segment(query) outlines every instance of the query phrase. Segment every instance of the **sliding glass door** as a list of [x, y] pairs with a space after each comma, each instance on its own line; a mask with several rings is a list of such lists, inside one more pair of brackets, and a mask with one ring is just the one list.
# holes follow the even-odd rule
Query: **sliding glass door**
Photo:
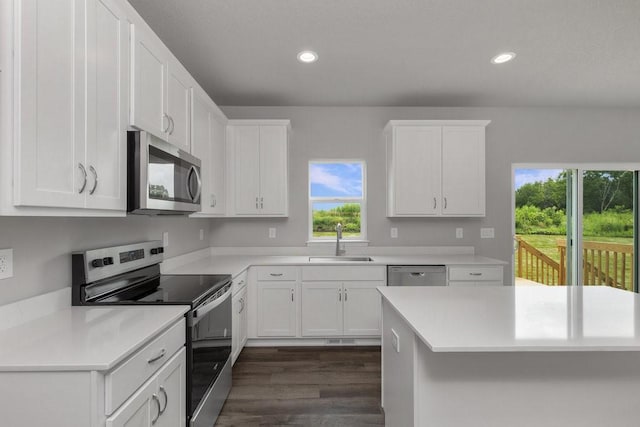
[[559, 286], [568, 285], [607, 286], [637, 292], [638, 274], [638, 166], [634, 165], [572, 165], [548, 167], [542, 165], [513, 166], [514, 197], [514, 235], [515, 239], [513, 263], [515, 284]]

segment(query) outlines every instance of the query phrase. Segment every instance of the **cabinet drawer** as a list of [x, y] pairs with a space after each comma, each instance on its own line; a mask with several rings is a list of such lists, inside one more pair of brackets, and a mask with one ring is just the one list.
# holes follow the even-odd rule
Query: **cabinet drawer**
[[232, 285], [232, 294], [234, 295], [240, 291], [245, 288], [248, 282], [248, 270], [246, 270], [241, 273], [235, 277], [233, 278]]
[[108, 416], [124, 402], [176, 352], [185, 345], [185, 322], [183, 318], [120, 365], [105, 376], [105, 412]]
[[314, 266], [312, 267], [302, 267], [302, 280], [305, 281], [386, 281], [386, 268], [382, 266]]
[[255, 267], [256, 273], [256, 277], [258, 281], [297, 281], [297, 275], [298, 267], [288, 266], [274, 266], [272, 267]]
[[501, 266], [480, 266], [478, 267], [449, 267], [449, 281], [503, 281], [503, 271]]

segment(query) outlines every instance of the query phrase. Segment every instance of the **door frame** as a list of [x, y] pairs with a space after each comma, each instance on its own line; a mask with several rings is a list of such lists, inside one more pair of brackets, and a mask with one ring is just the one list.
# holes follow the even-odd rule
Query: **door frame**
[[[578, 172], [573, 182], [572, 198], [575, 204], [576, 211], [574, 212], [575, 220], [572, 227], [573, 241], [571, 248], [575, 262], [571, 267], [575, 270], [572, 274], [572, 282], [566, 286], [582, 284], [582, 269], [576, 267], [582, 265], [583, 260], [582, 251], [577, 249], [582, 247], [582, 234], [583, 228], [582, 224], [583, 210], [582, 183], [583, 177], [581, 172], [585, 170], [599, 170], [603, 171], [614, 170], [627, 170], [640, 171], [640, 162], [604, 162], [600, 163], [586, 162], [568, 162], [564, 163], [558, 162], [533, 162], [529, 163], [511, 163], [511, 246], [511, 262], [510, 262], [512, 285], [515, 286], [515, 257], [516, 253], [515, 238], [515, 169], [555, 169], [574, 170]], [[636, 205], [634, 215], [634, 246], [638, 248], [640, 237], [640, 223], [638, 209]], [[634, 268], [634, 286], [637, 293], [639, 284], [638, 268]], [[635, 204], [640, 203], [640, 185], [635, 185]], [[634, 255], [636, 266], [640, 265], [640, 254], [636, 251]]]

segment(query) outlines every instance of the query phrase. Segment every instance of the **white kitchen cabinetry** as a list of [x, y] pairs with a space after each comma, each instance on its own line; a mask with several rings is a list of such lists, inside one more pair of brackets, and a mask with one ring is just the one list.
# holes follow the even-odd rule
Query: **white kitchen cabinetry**
[[228, 122], [227, 131], [228, 176], [229, 184], [228, 190], [229, 214], [233, 216], [267, 216], [286, 217], [288, 213], [288, 136], [290, 125], [289, 120], [263, 120], [259, 121], [241, 120], [232, 120]]
[[257, 297], [257, 337], [295, 337], [297, 333], [297, 282], [296, 267], [277, 267], [256, 267], [255, 271], [257, 279], [256, 285]]
[[375, 336], [380, 336], [381, 302], [380, 296], [376, 288], [385, 285], [385, 267], [374, 266], [370, 267], [328, 267], [302, 267], [301, 302], [301, 314], [302, 336], [352, 336], [356, 337]]
[[185, 151], [190, 152], [190, 96], [191, 88], [194, 84], [191, 76], [151, 30], [141, 24], [133, 24], [131, 28], [131, 98], [130, 121], [131, 126], [151, 133], [158, 137], [175, 145]]
[[224, 177], [225, 165], [225, 150], [226, 124], [227, 120], [225, 116], [203, 90], [198, 87], [193, 87], [191, 97], [192, 106], [191, 111], [191, 152], [202, 161], [201, 173], [202, 185], [202, 206], [201, 211], [193, 216], [221, 216], [225, 214], [225, 181]]
[[185, 426], [186, 420], [186, 360], [185, 356], [186, 350], [182, 348], [127, 401], [110, 417], [106, 421], [106, 427], [140, 427], [161, 426], [172, 427]]
[[233, 312], [232, 319], [232, 362], [234, 364], [245, 345], [248, 337], [247, 300], [247, 271], [234, 278], [232, 287], [233, 291], [232, 308]]
[[14, 78], [15, 86], [15, 131], [14, 206], [93, 209], [124, 211], [126, 207], [126, 116], [128, 108], [128, 54], [129, 24], [120, 4], [113, 0], [66, 0], [57, 2], [27, 0], [15, 2], [16, 33]]
[[387, 215], [391, 217], [398, 216], [412, 217], [425, 216], [485, 216], [485, 128], [489, 121], [470, 120], [466, 121], [394, 120], [389, 122], [385, 129], [387, 158], [387, 190], [388, 194]]
[[484, 266], [452, 266], [448, 267], [448, 286], [503, 286], [503, 266], [499, 265], [488, 265]]

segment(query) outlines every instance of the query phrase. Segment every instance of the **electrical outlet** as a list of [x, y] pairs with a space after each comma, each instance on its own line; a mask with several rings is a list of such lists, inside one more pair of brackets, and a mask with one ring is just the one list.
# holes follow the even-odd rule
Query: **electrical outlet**
[[481, 228], [481, 238], [491, 238], [491, 239], [495, 237], [495, 232], [494, 228]]
[[391, 329], [392, 339], [392, 346], [396, 351], [398, 353], [400, 352], [399, 341], [399, 337], [395, 330]]
[[162, 239], [163, 243], [163, 247], [167, 248], [169, 245], [169, 234], [166, 230], [164, 233], [163, 231]]
[[272, 227], [270, 227], [268, 232], [269, 238], [276, 238], [276, 228]]
[[13, 277], [13, 249], [2, 249], [0, 252], [0, 279], [4, 279]]
[[390, 229], [390, 232], [391, 238], [398, 238], [398, 228], [394, 227]]
[[456, 238], [458, 239], [462, 239], [463, 237], [463, 228], [456, 228]]
[[201, 241], [204, 240], [204, 231], [205, 230], [201, 229], [199, 231], [199, 238]]

